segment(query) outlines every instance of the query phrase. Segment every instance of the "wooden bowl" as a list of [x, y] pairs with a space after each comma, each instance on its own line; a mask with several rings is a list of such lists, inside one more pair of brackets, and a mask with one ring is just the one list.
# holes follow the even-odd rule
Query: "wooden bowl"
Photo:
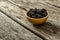
[[45, 23], [48, 17], [48, 15], [44, 17], [40, 18], [33, 18], [28, 16], [28, 12], [26, 15], [28, 20], [32, 23], [32, 24], [37, 25]]

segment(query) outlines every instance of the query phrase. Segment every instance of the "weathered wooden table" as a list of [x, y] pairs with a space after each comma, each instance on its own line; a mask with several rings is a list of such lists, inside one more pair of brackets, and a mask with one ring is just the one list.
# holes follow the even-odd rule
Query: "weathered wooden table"
[[[0, 0], [0, 40], [60, 40], [60, 0]], [[46, 23], [42, 25], [36, 26], [32, 25], [26, 18], [26, 15], [25, 15], [30, 8], [44, 8], [48, 10], [49, 17]]]

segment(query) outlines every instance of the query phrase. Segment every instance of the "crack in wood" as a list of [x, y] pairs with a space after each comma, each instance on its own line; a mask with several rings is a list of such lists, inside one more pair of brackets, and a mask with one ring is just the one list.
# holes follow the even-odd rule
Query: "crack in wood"
[[46, 2], [48, 4], [53, 6], [57, 8], [60, 8], [59, 6]]

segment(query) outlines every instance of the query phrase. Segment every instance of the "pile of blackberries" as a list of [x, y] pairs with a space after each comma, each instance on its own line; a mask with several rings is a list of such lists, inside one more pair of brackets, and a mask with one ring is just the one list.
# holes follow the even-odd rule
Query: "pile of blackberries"
[[40, 9], [34, 8], [36, 9], [30, 9], [29, 13], [28, 11], [28, 16], [34, 18], [41, 18], [46, 16], [47, 14], [47, 10], [43, 8], [44, 9]]

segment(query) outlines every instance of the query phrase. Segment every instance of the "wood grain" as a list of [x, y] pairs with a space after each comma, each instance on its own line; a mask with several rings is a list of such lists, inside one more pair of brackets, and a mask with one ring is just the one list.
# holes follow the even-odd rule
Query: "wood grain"
[[[19, 6], [25, 7], [29, 9], [30, 8], [44, 8], [48, 10], [49, 16], [48, 20], [47, 21], [44, 25], [36, 26], [32, 25], [26, 18], [26, 14], [27, 12], [22, 9], [21, 9], [18, 7], [8, 2], [0, 2], [0, 9], [4, 12], [9, 16], [19, 23], [25, 26], [25, 28], [27, 28], [35, 33], [40, 36], [47, 40], [60, 40], [60, 20], [59, 22], [60, 18], [60, 13], [59, 15], [60, 11], [58, 8], [57, 10], [53, 9], [47, 5], [45, 5], [38, 3], [40, 4], [33, 3], [27, 4], [28, 2], [25, 3], [25, 2], [20, 3], [20, 1], [17, 2], [16, 0], [17, 3], [16, 3], [17, 5], [18, 2]], [[1, 5], [1, 3], [2, 3], [2, 4]], [[22, 3], [23, 3], [23, 4], [22, 5]], [[4, 5], [3, 6], [3, 4], [4, 4]]]
[[46, 2], [49, 4], [58, 8], [60, 8], [60, 0], [47, 0]]
[[32, 33], [27, 30], [23, 27], [11, 19], [2, 13], [0, 11], [0, 40], [43, 40]]

